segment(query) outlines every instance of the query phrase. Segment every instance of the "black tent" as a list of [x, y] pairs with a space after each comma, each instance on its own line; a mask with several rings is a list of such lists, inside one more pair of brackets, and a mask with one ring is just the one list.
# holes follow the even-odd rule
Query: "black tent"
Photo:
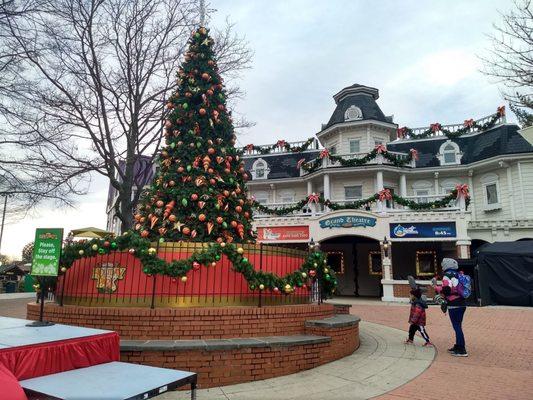
[[512, 242], [498, 242], [482, 246], [477, 256], [481, 305], [493, 304], [522, 306], [533, 306], [533, 240]]

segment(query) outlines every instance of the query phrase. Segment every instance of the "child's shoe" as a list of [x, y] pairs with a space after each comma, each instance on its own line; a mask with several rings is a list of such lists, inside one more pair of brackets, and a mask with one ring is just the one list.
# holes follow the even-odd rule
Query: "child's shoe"
[[460, 357], [468, 357], [468, 353], [467, 353], [466, 349], [462, 348], [459, 348], [450, 354], [453, 356]]
[[413, 344], [413, 340], [407, 339], [403, 342], [406, 344]]
[[425, 343], [424, 342], [423, 347], [434, 347], [434, 345], [430, 342], [429, 341]]

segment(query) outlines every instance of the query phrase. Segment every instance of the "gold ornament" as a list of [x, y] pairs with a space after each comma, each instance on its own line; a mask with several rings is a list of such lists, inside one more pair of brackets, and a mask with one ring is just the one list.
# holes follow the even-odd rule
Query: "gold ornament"
[[187, 280], [187, 277], [186, 276], [182, 276], [181, 279], [181, 280], [184, 284]]
[[242, 247], [238, 247], [240, 248], [237, 248], [237, 252], [238, 254], [242, 254], [244, 253], [244, 249]]

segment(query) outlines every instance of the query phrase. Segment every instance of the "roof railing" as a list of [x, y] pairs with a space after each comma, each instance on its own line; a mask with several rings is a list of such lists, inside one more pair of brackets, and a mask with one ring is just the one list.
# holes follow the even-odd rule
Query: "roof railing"
[[[436, 131], [431, 133], [428, 137], [439, 137], [446, 136], [442, 129], [447, 130], [454, 133], [461, 129], [465, 127], [464, 123], [458, 123], [460, 124], [441, 125], [441, 130]], [[411, 128], [412, 135], [416, 137], [410, 137], [410, 135], [406, 135], [403, 139], [398, 140], [417, 140], [416, 136], [422, 134], [431, 128], [427, 126], [425, 127]], [[475, 120], [477, 125], [483, 125], [487, 123], [492, 120], [498, 113], [494, 113], [488, 116]], [[501, 115], [496, 121], [495, 126], [501, 125], [506, 123], [506, 119], [505, 115]], [[474, 125], [475, 126], [471, 127], [468, 133], [473, 133], [481, 131], [478, 127]]]
[[[291, 152], [287, 150], [283, 147], [278, 146], [277, 143], [269, 144], [257, 146], [263, 149], [267, 149], [271, 150], [266, 154], [279, 154], [286, 153], [291, 154]], [[241, 148], [245, 156], [256, 155], [260, 155], [264, 154], [259, 150], [254, 149], [249, 151], [246, 146]], [[314, 138], [312, 143], [306, 150], [316, 150], [320, 149], [318, 139]], [[292, 142], [286, 142], [292, 147], [300, 147], [306, 144], [307, 140], [302, 141]]]

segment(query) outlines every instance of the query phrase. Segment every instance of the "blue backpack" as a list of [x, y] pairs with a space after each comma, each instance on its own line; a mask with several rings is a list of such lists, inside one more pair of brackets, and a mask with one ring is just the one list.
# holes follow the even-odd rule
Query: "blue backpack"
[[469, 275], [466, 275], [462, 273], [459, 273], [458, 276], [459, 285], [458, 286], [458, 292], [462, 297], [466, 299], [466, 298], [470, 297], [472, 291], [471, 278]]

